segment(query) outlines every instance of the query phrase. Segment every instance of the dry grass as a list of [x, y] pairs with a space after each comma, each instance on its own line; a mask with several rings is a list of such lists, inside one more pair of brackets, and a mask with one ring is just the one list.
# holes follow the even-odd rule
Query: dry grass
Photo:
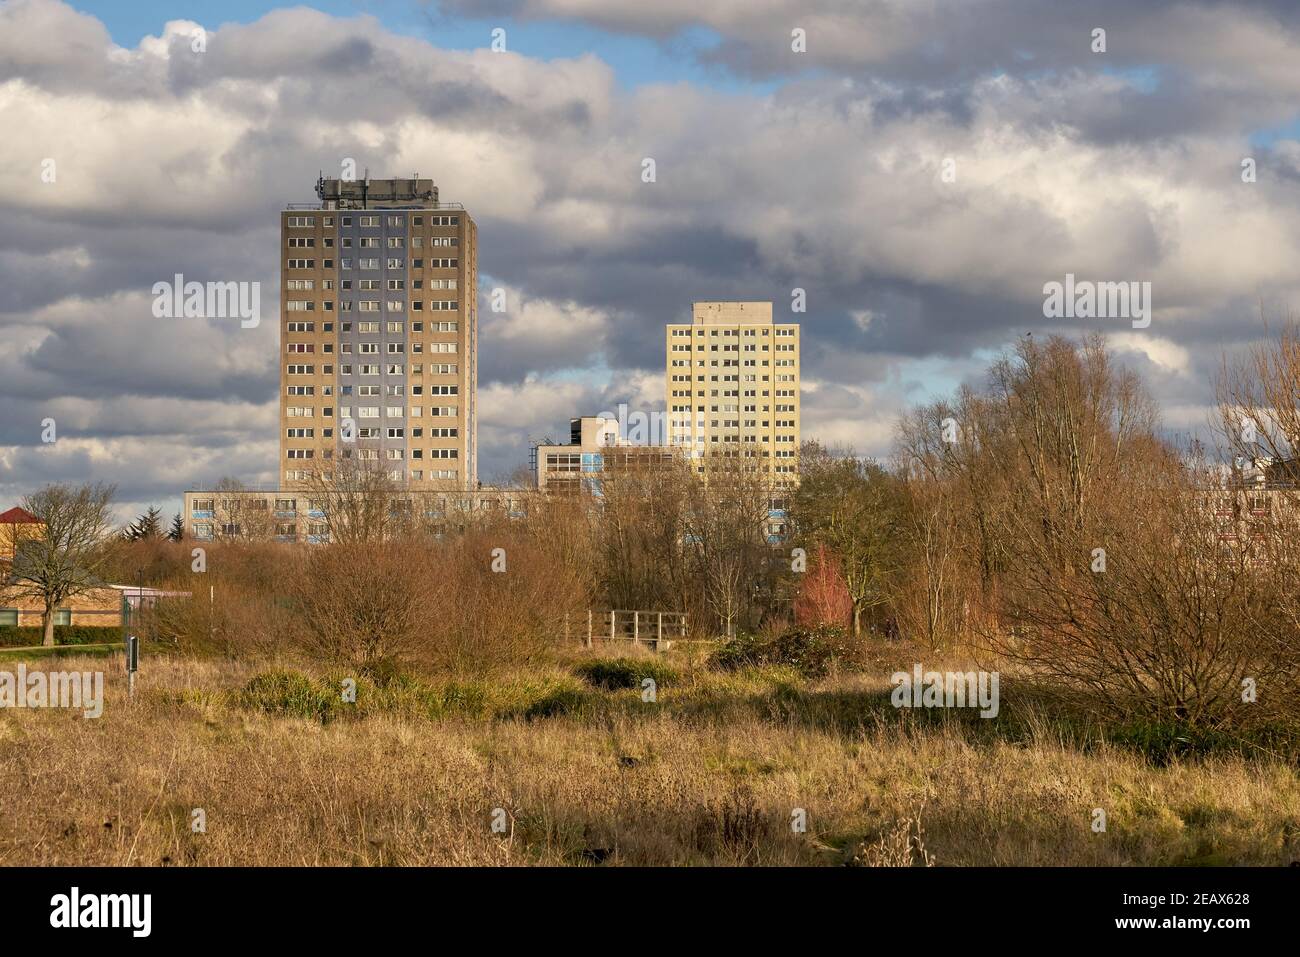
[[[887, 715], [855, 724], [844, 717], [876, 691], [862, 678], [839, 676], [811, 686], [778, 671], [716, 675], [686, 668], [679, 681], [659, 690], [659, 704], [643, 704], [637, 691], [582, 690], [565, 670], [495, 680], [471, 708], [439, 707], [422, 714], [419, 695], [362, 687], [363, 716], [322, 722], [263, 714], [237, 692], [263, 666], [149, 658], [135, 702], [126, 701], [121, 672], [111, 672], [104, 716], [96, 721], [61, 711], [0, 711], [0, 864], [270, 865], [785, 864], [1091, 865], [1221, 863], [1276, 865], [1300, 858], [1300, 785], [1294, 768], [1279, 760], [1225, 757], [1155, 768], [1135, 754], [1103, 745], [1081, 750], [1043, 731], [1016, 742], [979, 735], [960, 722], [922, 724]], [[533, 720], [507, 717], [567, 688], [558, 716]], [[1090, 828], [1094, 807], [1106, 809], [1108, 830], [1099, 835]], [[190, 831], [193, 808], [206, 811], [207, 833]], [[506, 833], [490, 829], [494, 807], [506, 811]], [[807, 811], [807, 833], [790, 828], [796, 807]]]

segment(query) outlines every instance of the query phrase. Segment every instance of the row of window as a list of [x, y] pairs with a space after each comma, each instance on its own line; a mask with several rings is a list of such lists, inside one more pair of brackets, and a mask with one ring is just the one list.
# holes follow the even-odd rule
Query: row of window
[[[355, 366], [346, 363], [339, 366], [339, 375], [382, 375], [399, 376], [405, 374], [405, 365], [396, 363], [384, 364], [362, 364]], [[458, 375], [458, 363], [430, 363], [427, 368], [428, 375]], [[290, 363], [285, 366], [286, 374], [290, 376], [312, 376], [317, 374], [315, 365]], [[424, 364], [412, 364], [411, 375], [423, 375], [426, 371]], [[321, 369], [321, 375], [334, 375], [333, 365], [323, 365]]]
[[[316, 312], [316, 302], [312, 300], [286, 300], [285, 307], [287, 312]], [[437, 300], [427, 302], [428, 311], [455, 311], [459, 309], [459, 300]], [[381, 312], [381, 300], [359, 300], [357, 312]], [[386, 300], [383, 308], [389, 312], [404, 312], [406, 300]], [[353, 312], [354, 301], [349, 300], [339, 302], [339, 312]], [[412, 311], [424, 311], [425, 300], [414, 300], [410, 303]], [[334, 311], [334, 302], [330, 300], [321, 301], [322, 311]]]
[[[404, 333], [405, 325], [403, 321], [389, 321], [382, 323], [378, 321], [342, 322], [339, 329], [343, 334], [355, 331], [359, 334], [378, 334], [382, 324], [388, 333], [400, 335]], [[458, 332], [458, 320], [427, 322], [427, 332]], [[293, 333], [315, 333], [315, 322], [294, 320], [286, 323], [286, 331]], [[412, 333], [421, 333], [426, 331], [426, 323], [422, 321], [412, 321], [410, 328]], [[334, 332], [334, 323], [327, 321], [322, 324], [322, 332]]]
[[[429, 226], [459, 226], [459, 215], [440, 215], [426, 216], [421, 214], [410, 216], [411, 226], [423, 226], [427, 217]], [[342, 227], [352, 227], [354, 223], [361, 228], [380, 228], [382, 219], [382, 215], [369, 214], [357, 216], [347, 215], [340, 217]], [[292, 215], [285, 218], [288, 228], [315, 228], [318, 217], [314, 215]], [[387, 225], [394, 228], [405, 228], [406, 216], [388, 214]], [[325, 227], [334, 227], [336, 218], [333, 214], [319, 217], [321, 225]]]
[[[286, 343], [286, 354], [311, 354], [315, 352], [315, 343], [292, 343]], [[430, 353], [457, 353], [456, 342], [433, 342], [428, 344]], [[369, 342], [355, 343], [356, 353], [366, 355], [376, 355], [380, 353], [379, 343]], [[387, 353], [393, 355], [405, 353], [406, 342], [391, 342], [387, 343]], [[353, 354], [354, 344], [350, 342], [340, 344], [340, 354]], [[412, 344], [412, 353], [421, 354], [424, 350], [424, 343], [416, 342]], [[333, 353], [333, 343], [323, 343], [321, 352], [328, 354]]]
[[[386, 429], [371, 427], [358, 427], [356, 431], [356, 439], [376, 439], [386, 437], [392, 439], [405, 438], [407, 429], [400, 427], [391, 427]], [[426, 436], [432, 438], [447, 438], [458, 437], [459, 429], [455, 427], [432, 427], [426, 430], [420, 426], [410, 429], [411, 438], [422, 438]], [[286, 438], [314, 438], [314, 428], [286, 428]], [[324, 437], [332, 437], [332, 429], [325, 429], [322, 433]]]
[[[695, 361], [695, 366], [702, 368], [708, 367], [719, 368], [756, 368], [760, 366], [766, 368], [772, 365], [783, 367], [791, 367], [797, 364], [796, 360], [790, 359], [765, 360], [747, 359], [716, 359], [708, 360], [700, 359]], [[669, 366], [675, 368], [692, 368], [692, 359], [670, 359]]]
[[[435, 480], [456, 480], [458, 476], [458, 469], [421, 469], [410, 471], [409, 476], [412, 481]], [[287, 482], [302, 482], [310, 480], [314, 474], [312, 470], [298, 469], [285, 469], [283, 479]], [[404, 470], [392, 470], [387, 473], [389, 479], [396, 482], [406, 481], [406, 474]], [[329, 473], [325, 473], [325, 479], [329, 479]]]
[[[381, 243], [381, 237], [359, 237], [356, 241], [356, 248], [405, 248], [406, 236], [388, 236], [385, 243]], [[415, 235], [411, 239], [411, 248], [424, 248], [426, 239], [428, 247], [441, 248], [459, 247], [459, 239], [455, 236], [444, 237], [436, 236], [424, 237]], [[289, 237], [286, 241], [286, 247], [291, 249], [316, 248], [316, 237]], [[343, 237], [339, 244], [339, 248], [354, 248], [352, 237]], [[335, 240], [331, 237], [325, 237], [321, 243], [322, 248], [335, 248]]]
[[[714, 338], [745, 337], [768, 336], [771, 327], [761, 328], [727, 329], [681, 328], [673, 328], [669, 331], [672, 337], [691, 337], [693, 330], [696, 337], [704, 337], [707, 333], [709, 337]], [[796, 327], [777, 327], [774, 334], [778, 337], [794, 337], [796, 333]]]
[[[316, 287], [316, 279], [286, 279], [286, 290], [291, 292], [314, 291]], [[454, 278], [428, 280], [428, 289], [457, 289], [458, 280]], [[377, 291], [383, 288], [383, 281], [376, 279], [356, 279], [356, 287], [363, 291]], [[402, 291], [406, 289], [406, 279], [387, 279], [387, 287], [388, 291]], [[321, 280], [320, 288], [324, 290], [332, 290], [336, 287], [333, 279]], [[350, 279], [341, 280], [341, 290], [348, 291], [353, 289], [354, 281]], [[412, 289], [424, 289], [424, 280], [412, 280]]]
[[[0, 608], [0, 627], [17, 627], [19, 622], [19, 609], [13, 608]], [[63, 609], [55, 609], [53, 615], [53, 623], [57, 626], [64, 626], [71, 625], [71, 609]], [[26, 613], [30, 615], [34, 613], [30, 612]]]
[[[410, 449], [398, 448], [378, 449], [356, 448], [358, 449], [344, 448], [342, 452], [342, 458], [364, 461], [400, 461], [408, 457], [413, 460], [424, 460], [426, 451], [429, 460], [451, 460], [458, 459], [458, 449], [452, 448]], [[306, 456], [289, 454], [286, 458], [293, 459], [312, 458], [311, 450], [290, 450], [289, 453], [306, 451]]]
[[[458, 414], [458, 406], [409, 406], [406, 414], [411, 418], [422, 418], [426, 417], [435, 418], [455, 418]], [[287, 406], [286, 411], [286, 418], [315, 418], [313, 406]], [[321, 418], [333, 418], [333, 407], [323, 407]], [[322, 431], [322, 437], [332, 437], [333, 429], [327, 428]], [[341, 411], [340, 418], [351, 418], [345, 413], [349, 407], [340, 407]], [[390, 417], [401, 418], [400, 412]]]
[[[458, 258], [434, 258], [430, 259], [416, 258], [409, 262], [412, 270], [435, 269], [455, 269], [458, 265]], [[357, 260], [361, 265], [354, 267], [352, 259], [339, 259], [340, 269], [378, 269], [379, 258], [366, 258]], [[292, 270], [315, 270], [317, 260], [309, 258], [287, 258], [286, 268]], [[403, 269], [405, 260], [398, 258], [389, 258], [387, 262], [390, 269]], [[334, 269], [334, 259], [322, 259], [321, 268], [327, 270]]]

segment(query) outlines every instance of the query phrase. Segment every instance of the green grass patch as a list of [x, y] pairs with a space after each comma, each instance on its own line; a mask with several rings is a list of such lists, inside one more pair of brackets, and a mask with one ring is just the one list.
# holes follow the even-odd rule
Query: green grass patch
[[239, 699], [244, 706], [270, 715], [302, 718], [326, 723], [334, 717], [342, 701], [341, 691], [332, 692], [302, 673], [278, 670], [255, 675], [240, 692]]
[[595, 658], [578, 663], [573, 669], [574, 674], [592, 687], [610, 691], [641, 688], [644, 678], [651, 678], [660, 689], [678, 681], [679, 675], [676, 669], [665, 663], [651, 659], [631, 658]]
[[84, 656], [110, 656], [124, 651], [123, 645], [119, 642], [109, 644], [59, 645], [51, 647], [38, 646], [32, 647], [0, 648], [0, 661], [15, 661], [54, 657]]

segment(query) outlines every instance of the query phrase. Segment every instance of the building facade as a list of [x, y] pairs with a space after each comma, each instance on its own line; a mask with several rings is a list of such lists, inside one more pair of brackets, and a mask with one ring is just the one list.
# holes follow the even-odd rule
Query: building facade
[[[184, 494], [185, 537], [198, 541], [272, 541], [284, 543], [327, 543], [333, 540], [329, 502], [337, 504], [348, 492], [332, 491], [325, 493], [329, 501], [317, 500], [310, 491], [302, 489], [241, 489], [231, 490], [188, 490]], [[473, 524], [500, 518], [518, 519], [527, 516], [533, 490], [482, 488], [471, 491], [406, 489], [378, 493], [391, 513], [402, 517], [398, 524], [420, 529], [434, 536], [462, 532]]]
[[369, 179], [359, 180], [321, 179], [316, 186], [320, 204], [293, 204], [281, 212], [280, 429], [280, 484], [286, 489], [300, 488], [312, 474], [327, 474], [350, 460], [368, 468], [382, 469], [392, 481], [411, 489], [468, 490], [477, 487], [477, 236], [474, 221], [459, 203], [442, 203], [431, 179]]
[[798, 324], [774, 324], [771, 302], [710, 302], [694, 302], [691, 324], [669, 324], [666, 329], [666, 401], [670, 444], [688, 449], [697, 473], [706, 474], [711, 462], [752, 459], [769, 472], [776, 486], [797, 484], [800, 437], [800, 341]]
[[669, 446], [633, 444], [624, 437], [618, 419], [607, 416], [584, 416], [570, 419], [570, 443], [566, 445], [537, 444], [531, 449], [535, 486], [538, 491], [556, 494], [599, 493], [602, 481], [619, 474], [646, 472], [671, 466], [679, 450]]

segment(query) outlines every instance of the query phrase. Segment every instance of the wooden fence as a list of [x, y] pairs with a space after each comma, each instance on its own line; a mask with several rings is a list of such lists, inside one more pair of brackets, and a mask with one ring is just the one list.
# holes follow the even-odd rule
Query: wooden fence
[[580, 640], [589, 648], [596, 642], [629, 641], [635, 645], [643, 644], [657, 651], [667, 650], [674, 640], [684, 639], [688, 633], [687, 613], [647, 610], [620, 610], [598, 611], [588, 610], [585, 621], [575, 621], [566, 615], [564, 623], [565, 641]]

